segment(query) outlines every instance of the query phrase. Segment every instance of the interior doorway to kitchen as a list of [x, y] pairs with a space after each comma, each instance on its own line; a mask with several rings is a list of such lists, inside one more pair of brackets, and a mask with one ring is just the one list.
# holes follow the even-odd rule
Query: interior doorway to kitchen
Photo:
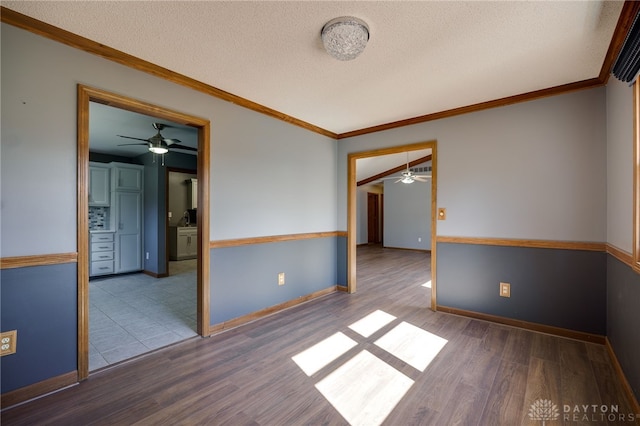
[[[208, 242], [209, 228], [208, 190], [209, 172], [209, 121], [123, 96], [79, 85], [78, 90], [78, 271], [78, 333], [79, 337], [78, 354], [78, 374], [81, 381], [89, 376], [90, 322], [90, 282], [89, 278], [91, 258], [89, 215], [89, 182], [90, 132], [89, 111], [92, 103], [109, 106], [123, 110], [154, 117], [158, 121], [164, 120], [197, 129], [197, 168], [198, 190], [197, 210], [198, 224], [196, 237], [198, 257], [195, 261], [195, 291], [193, 295], [196, 307], [194, 320], [196, 330], [195, 334], [205, 336], [209, 334], [209, 259]], [[160, 234], [165, 234], [164, 211], [142, 218], [150, 220], [145, 225], [152, 224], [155, 216]], [[135, 318], [135, 314], [122, 312], [125, 306], [116, 300], [112, 300], [112, 304], [123, 317], [129, 316]], [[136, 274], [140, 287], [142, 280], [149, 279], [156, 282], [162, 281], [152, 274]], [[166, 249], [164, 237], [158, 237], [160, 247]], [[146, 261], [149, 255], [146, 246], [143, 255]], [[119, 283], [110, 282], [117, 287]], [[144, 141], [145, 136], [139, 136]], [[164, 280], [172, 278], [168, 276]]]

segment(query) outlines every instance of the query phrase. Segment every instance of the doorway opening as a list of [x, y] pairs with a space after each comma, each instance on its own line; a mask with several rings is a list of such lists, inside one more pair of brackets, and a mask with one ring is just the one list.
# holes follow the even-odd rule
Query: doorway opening
[[384, 195], [376, 192], [367, 192], [367, 244], [383, 244], [383, 234], [384, 230], [383, 221], [383, 214], [384, 208], [383, 199]]
[[[436, 225], [437, 175], [437, 159], [436, 140], [421, 143], [406, 145], [349, 154], [348, 159], [348, 194], [347, 217], [347, 278], [348, 284], [347, 291], [354, 294], [357, 289], [357, 261], [358, 229], [358, 193], [357, 162], [361, 159], [367, 159], [395, 154], [400, 154], [415, 151], [426, 150], [430, 153], [431, 169], [430, 187], [431, 191], [430, 208], [430, 246], [431, 250], [430, 263], [431, 268], [430, 297], [431, 310], [436, 310]], [[375, 178], [381, 178], [381, 174]]]
[[[90, 264], [89, 189], [89, 117], [90, 103], [107, 105], [124, 110], [146, 115], [197, 129], [197, 177], [199, 184], [197, 190], [197, 227], [196, 296], [196, 321], [197, 335], [208, 336], [210, 319], [209, 306], [210, 289], [209, 270], [209, 184], [210, 152], [210, 124], [208, 120], [175, 111], [140, 101], [131, 98], [78, 84], [78, 119], [77, 164], [78, 178], [77, 211], [78, 233], [77, 237], [78, 253], [78, 380], [85, 380], [89, 374], [89, 286]], [[164, 225], [163, 219], [156, 214], [158, 221]], [[146, 248], [143, 255], [148, 256]]]

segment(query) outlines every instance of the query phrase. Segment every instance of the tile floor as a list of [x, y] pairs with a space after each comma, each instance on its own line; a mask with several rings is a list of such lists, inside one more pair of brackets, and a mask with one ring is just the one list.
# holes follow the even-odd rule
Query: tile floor
[[154, 278], [143, 273], [91, 279], [89, 285], [89, 297], [90, 301], [89, 314], [89, 370], [93, 371], [144, 353], [197, 335], [196, 316], [197, 293], [196, 288], [196, 259], [170, 262], [169, 266], [170, 276], [163, 278]]

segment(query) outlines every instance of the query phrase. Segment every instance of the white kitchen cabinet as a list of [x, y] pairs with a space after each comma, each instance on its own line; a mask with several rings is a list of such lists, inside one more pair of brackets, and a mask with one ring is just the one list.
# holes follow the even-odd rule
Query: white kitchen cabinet
[[170, 227], [169, 238], [169, 256], [170, 260], [181, 260], [197, 258], [198, 251], [197, 232], [197, 227]]
[[110, 163], [112, 167], [112, 187], [114, 191], [142, 191], [143, 179], [143, 166], [123, 163]]
[[101, 275], [114, 274], [114, 233], [90, 233], [90, 271], [89, 273], [91, 277]]
[[115, 273], [138, 271], [143, 269], [142, 254], [143, 249], [142, 244], [142, 192], [126, 191], [114, 191], [115, 225]]
[[139, 271], [143, 269], [143, 188], [144, 166], [131, 164], [111, 162], [111, 209], [112, 227], [115, 231], [114, 242], [114, 273], [121, 273]]
[[90, 162], [89, 169], [89, 206], [110, 206], [110, 169], [108, 165], [99, 163]]
[[193, 178], [189, 180], [188, 189], [188, 203], [191, 209], [195, 209], [197, 208], [198, 198], [198, 182], [196, 178]]

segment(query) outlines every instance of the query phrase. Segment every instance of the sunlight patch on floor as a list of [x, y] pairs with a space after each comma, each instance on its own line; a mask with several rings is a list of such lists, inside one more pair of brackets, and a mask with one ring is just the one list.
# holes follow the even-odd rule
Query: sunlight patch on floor
[[[363, 350], [331, 372], [314, 385], [318, 390], [346, 420], [351, 426], [360, 425], [372, 426], [381, 424], [410, 389], [415, 381], [367, 351]], [[376, 310], [347, 327], [361, 336], [352, 335], [353, 339], [342, 333], [338, 332], [291, 358], [310, 377], [356, 346], [370, 343], [367, 338], [394, 321], [397, 317], [380, 310]], [[403, 321], [373, 343], [380, 348], [423, 373], [448, 341], [423, 329]]]
[[363, 425], [372, 426], [381, 424], [414, 383], [411, 379], [379, 359], [367, 351], [364, 350], [316, 384], [316, 387], [322, 394], [351, 425]]
[[370, 336], [377, 331], [394, 320], [396, 319], [396, 317], [380, 310], [376, 310], [370, 314], [350, 325], [349, 328], [366, 338]]
[[341, 332], [338, 332], [329, 337], [300, 353], [291, 358], [308, 376], [313, 375], [334, 360], [358, 344]]
[[431, 285], [432, 281], [430, 280], [426, 282], [427, 283], [422, 284], [422, 286], [427, 288], [431, 288]]
[[448, 341], [427, 331], [406, 322], [402, 322], [375, 342], [375, 345], [383, 349], [422, 372], [423, 372]]

